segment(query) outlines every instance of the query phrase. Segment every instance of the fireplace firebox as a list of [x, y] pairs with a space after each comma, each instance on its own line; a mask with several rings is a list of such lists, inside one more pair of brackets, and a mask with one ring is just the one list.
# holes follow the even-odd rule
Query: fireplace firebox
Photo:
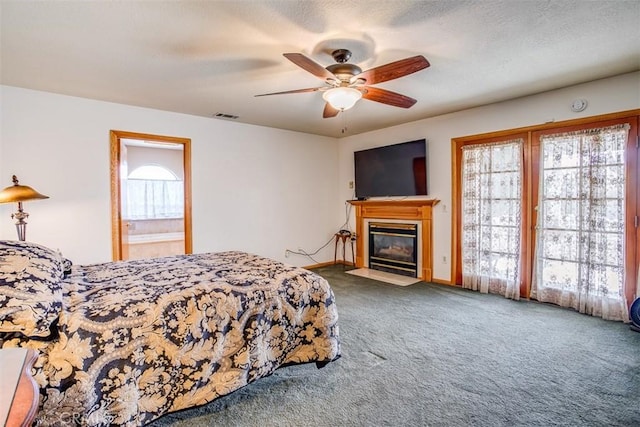
[[417, 224], [401, 223], [379, 222], [369, 222], [369, 268], [392, 273], [413, 277], [418, 277], [418, 246], [417, 242], [418, 232], [418, 228]]

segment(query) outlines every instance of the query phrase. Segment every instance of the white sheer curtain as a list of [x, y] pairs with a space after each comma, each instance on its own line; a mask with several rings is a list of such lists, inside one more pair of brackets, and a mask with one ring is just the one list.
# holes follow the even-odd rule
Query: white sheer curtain
[[148, 219], [171, 218], [182, 218], [184, 214], [184, 200], [183, 181], [179, 180], [126, 179], [127, 190], [126, 193], [127, 198], [126, 209], [127, 219]]
[[519, 300], [521, 247], [521, 202], [523, 159], [523, 139], [517, 139], [508, 141], [485, 144], [476, 144], [463, 147], [462, 166], [462, 269], [463, 287], [485, 293], [489, 292], [503, 295], [508, 298]]
[[629, 125], [617, 125], [610, 127], [543, 136], [541, 140], [540, 178], [536, 251], [536, 265], [531, 296], [537, 300], [574, 308], [580, 312], [613, 320], [628, 320], [628, 314], [624, 295], [625, 197], [625, 155]]

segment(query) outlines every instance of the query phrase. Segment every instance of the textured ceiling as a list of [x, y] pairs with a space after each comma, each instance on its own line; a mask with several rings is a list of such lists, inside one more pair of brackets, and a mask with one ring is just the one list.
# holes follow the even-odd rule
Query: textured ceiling
[[[579, 1], [348, 1], [0, 1], [1, 84], [209, 117], [219, 112], [239, 116], [235, 121], [338, 137], [364, 132], [498, 101], [528, 95], [640, 69], [640, 0]], [[377, 86], [416, 98], [418, 102], [408, 110], [365, 100], [336, 118], [322, 119], [324, 102], [319, 92], [260, 97], [255, 94], [323, 86], [323, 82], [282, 57], [283, 52], [301, 52], [324, 66], [334, 63], [328, 52], [345, 47], [354, 51], [351, 61], [365, 69], [419, 54], [430, 60], [431, 68]]]

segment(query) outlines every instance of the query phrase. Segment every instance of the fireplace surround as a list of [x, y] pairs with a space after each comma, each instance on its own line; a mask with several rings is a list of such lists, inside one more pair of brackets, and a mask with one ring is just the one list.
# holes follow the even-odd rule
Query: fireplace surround
[[355, 207], [356, 225], [356, 258], [355, 263], [357, 268], [369, 268], [368, 249], [368, 226], [371, 222], [392, 223], [418, 224], [417, 231], [419, 235], [419, 244], [417, 248], [418, 260], [417, 278], [424, 281], [431, 281], [433, 261], [432, 250], [432, 208], [440, 201], [436, 199], [384, 200], [374, 199], [376, 200], [353, 200], [348, 202]]

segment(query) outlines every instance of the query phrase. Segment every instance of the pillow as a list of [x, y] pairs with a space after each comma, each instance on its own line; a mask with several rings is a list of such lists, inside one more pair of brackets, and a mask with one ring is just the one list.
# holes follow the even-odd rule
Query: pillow
[[19, 241], [0, 241], [0, 332], [18, 332], [29, 337], [46, 337], [50, 335], [50, 327], [57, 319], [62, 306], [62, 281], [64, 273], [64, 259], [59, 252], [34, 243]]

